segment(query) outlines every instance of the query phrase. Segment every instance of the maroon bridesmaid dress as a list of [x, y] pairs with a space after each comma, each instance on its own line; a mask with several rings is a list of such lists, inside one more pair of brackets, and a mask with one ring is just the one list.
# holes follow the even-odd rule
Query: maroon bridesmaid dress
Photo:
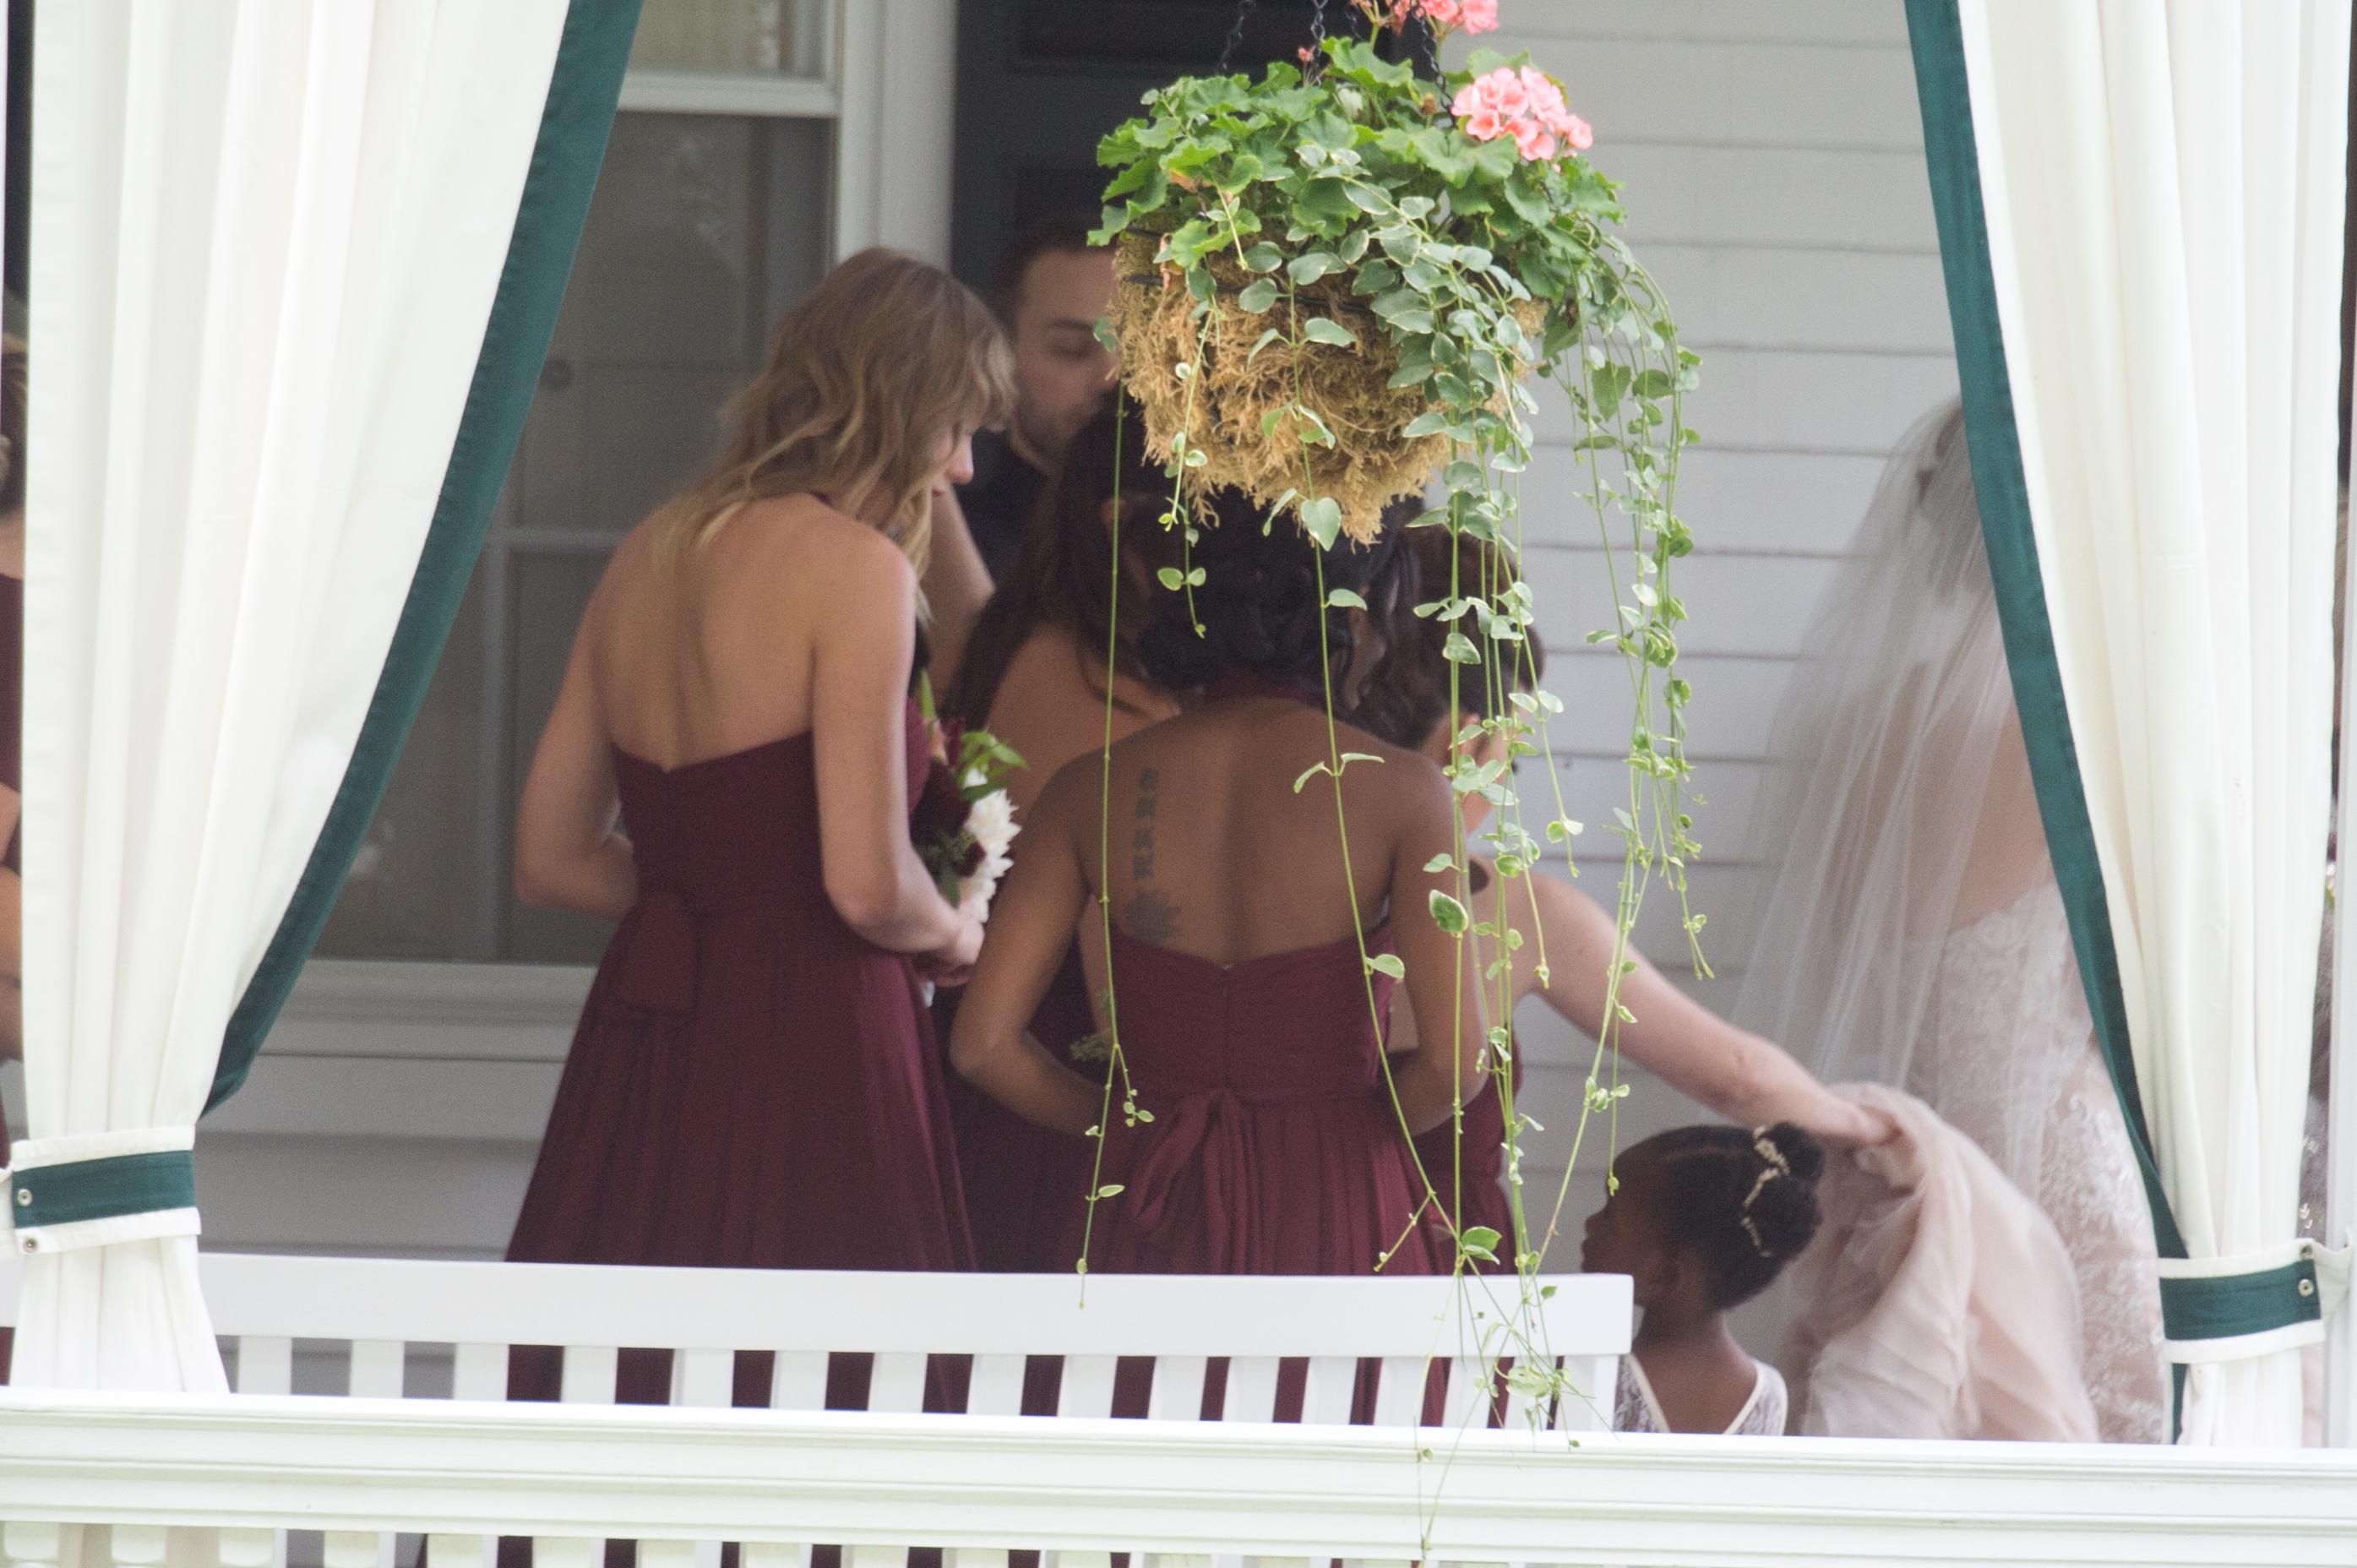
[[[1488, 1227], [1499, 1234], [1496, 1265], [1473, 1261], [1469, 1266], [1479, 1272], [1510, 1272], [1512, 1262], [1513, 1228], [1510, 1203], [1502, 1184], [1505, 1130], [1502, 1108], [1493, 1081], [1485, 1079], [1463, 1107], [1462, 1152], [1462, 1228]], [[1459, 1182], [1456, 1134], [1449, 1122], [1416, 1136], [1415, 1148], [1424, 1170], [1444, 1206], [1448, 1205]], [[1444, 1258], [1452, 1254], [1455, 1243], [1446, 1227], [1433, 1220], [1433, 1243]], [[1520, 1084], [1521, 1065], [1518, 1054], [1514, 1063], [1515, 1081]]]
[[[508, 1256], [511, 1261], [812, 1269], [960, 1270], [972, 1265], [939, 1053], [910, 959], [867, 943], [841, 920], [823, 891], [813, 743], [808, 733], [668, 771], [617, 749], [616, 776], [639, 878], [639, 898], [610, 940], [584, 1009]], [[666, 1396], [668, 1357], [624, 1357], [623, 1402], [661, 1402]], [[553, 1358], [511, 1361], [512, 1397], [550, 1397], [555, 1389]], [[928, 760], [921, 724], [910, 705], [908, 752], [912, 799]], [[767, 1403], [762, 1369], [739, 1357], [737, 1402]], [[837, 1385], [833, 1400], [861, 1397]]]
[[[1093, 1160], [1093, 1144], [1033, 1123], [1009, 1111], [960, 1077], [950, 1076], [949, 1095], [958, 1162], [974, 1241], [975, 1267], [990, 1273], [1053, 1273], [1068, 1265], [1060, 1255], [1066, 1221], [1088, 1188]], [[1079, 948], [1075, 943], [1033, 1016], [1028, 1030], [1042, 1045], [1068, 1062], [1070, 1047], [1096, 1031]], [[937, 1031], [947, 1040], [956, 993], [944, 993], [936, 1005]], [[1100, 1065], [1072, 1063], [1084, 1076], [1101, 1076]]]
[[[21, 794], [21, 713], [23, 662], [23, 579], [0, 574], [0, 784]], [[20, 873], [21, 810], [17, 826], [11, 830], [0, 865]], [[0, 1326], [0, 1385], [8, 1382], [12, 1357], [13, 1329]], [[7, 1165], [12, 1148], [4, 1107], [0, 1107], [0, 1167]]]
[[[1383, 1077], [1356, 941], [1347, 940], [1226, 965], [1144, 942], [1115, 929], [1113, 959], [1124, 1046], [1137, 1101], [1154, 1120], [1108, 1129], [1103, 1180], [1125, 1190], [1098, 1203], [1088, 1250], [1090, 1271], [1222, 1274], [1364, 1274], [1391, 1249], [1386, 1273], [1426, 1273], [1443, 1266], [1421, 1229], [1411, 1229], [1419, 1190]], [[1068, 1266], [1081, 1255], [1080, 1215], [1068, 1220], [1063, 1258]], [[1387, 950], [1387, 932], [1370, 932], [1370, 950]], [[1390, 983], [1378, 977], [1378, 1005], [1387, 1005]]]

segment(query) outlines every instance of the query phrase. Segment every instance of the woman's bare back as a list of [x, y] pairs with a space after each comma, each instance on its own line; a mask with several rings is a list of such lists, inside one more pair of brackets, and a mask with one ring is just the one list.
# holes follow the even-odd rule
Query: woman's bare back
[[871, 556], [899, 562], [898, 550], [874, 530], [804, 494], [749, 505], [705, 542], [689, 547], [671, 564], [657, 560], [651, 524], [640, 524], [618, 550], [588, 608], [587, 621], [598, 707], [612, 743], [630, 755], [669, 769], [748, 750], [813, 729], [815, 650], [827, 619], [842, 613], [846, 565]]
[[1227, 965], [1277, 953], [1343, 941], [1381, 920], [1405, 833], [1446, 836], [1445, 817], [1436, 829], [1431, 807], [1444, 788], [1430, 762], [1345, 725], [1339, 728], [1340, 750], [1361, 754], [1344, 768], [1350, 855], [1346, 873], [1331, 781], [1318, 768], [1329, 756], [1325, 715], [1288, 698], [1227, 702], [1144, 729], [1113, 750], [1106, 865], [1098, 865], [1097, 759], [1082, 758], [1062, 779], [1086, 800], [1075, 817], [1082, 863], [1110, 897], [1115, 919], [1131, 937]]

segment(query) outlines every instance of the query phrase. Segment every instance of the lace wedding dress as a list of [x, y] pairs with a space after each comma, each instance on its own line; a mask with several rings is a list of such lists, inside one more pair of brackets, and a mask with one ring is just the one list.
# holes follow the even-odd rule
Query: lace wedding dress
[[[1908, 1088], [1985, 1150], [2006, 1176], [2047, 1212], [2071, 1257], [2081, 1295], [2082, 1369], [2104, 1442], [2167, 1442], [2168, 1380], [2158, 1349], [2161, 1335], [2155, 1252], [2147, 1207], [2117, 1099], [2097, 1050], [2059, 891], [2045, 880], [2010, 905], [1953, 932], [1943, 947]], [[2024, 1117], [2023, 1106], [2051, 1108], [2045, 1115]]]

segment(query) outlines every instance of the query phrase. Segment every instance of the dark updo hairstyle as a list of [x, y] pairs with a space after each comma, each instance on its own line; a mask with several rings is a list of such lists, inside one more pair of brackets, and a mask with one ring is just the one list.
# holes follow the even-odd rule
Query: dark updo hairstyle
[[[1434, 525], [1410, 530], [1405, 552], [1412, 558], [1414, 592], [1400, 596], [1386, 629], [1386, 651], [1352, 720], [1390, 743], [1419, 749], [1449, 715], [1449, 663], [1443, 651], [1450, 633], [1463, 631], [1480, 642], [1469, 616], [1454, 621], [1415, 614], [1416, 604], [1448, 600], [1453, 580], [1460, 596], [1497, 598], [1503, 587], [1520, 577], [1519, 562], [1511, 546]], [[1544, 675], [1546, 650], [1535, 627], [1525, 627], [1523, 649], [1499, 643], [1500, 660], [1492, 664], [1488, 643], [1482, 642], [1484, 664], [1458, 666], [1458, 705], [1471, 717], [1494, 720], [1505, 715], [1511, 691], [1531, 691]]]
[[1366, 602], [1373, 625], [1386, 625], [1398, 601], [1413, 599], [1414, 588], [1401, 541], [1405, 519], [1422, 509], [1418, 501], [1396, 502], [1385, 511], [1383, 530], [1374, 544], [1359, 545], [1343, 537], [1321, 553], [1288, 510], [1270, 518], [1240, 492], [1220, 489], [1194, 502], [1200, 526], [1188, 562], [1205, 573], [1205, 582], [1190, 597], [1200, 633], [1189, 617], [1189, 595], [1157, 587], [1152, 618], [1138, 643], [1146, 678], [1168, 690], [1191, 691], [1233, 672], [1307, 692], [1319, 692], [1329, 671], [1338, 677], [1355, 642], [1350, 610], [1321, 606], [1320, 574], [1326, 594], [1346, 589]]
[[1113, 397], [1069, 445], [1054, 477], [1023, 522], [1016, 564], [981, 613], [942, 705], [944, 713], [977, 728], [985, 725], [1008, 668], [1029, 636], [1046, 627], [1060, 628], [1077, 645], [1088, 687], [1102, 693], [1108, 645], [1114, 641], [1113, 538], [1104, 509], [1117, 493], [1120, 498], [1120, 550], [1127, 566], [1120, 590], [1121, 635], [1113, 660], [1120, 677], [1153, 682], [1140, 666], [1135, 632], [1161, 590], [1155, 583], [1156, 569], [1179, 561], [1179, 540], [1157, 521], [1167, 505], [1169, 480], [1146, 456], [1143, 422], [1134, 410], [1123, 411]]
[[1695, 1250], [1710, 1271], [1712, 1305], [1723, 1310], [1758, 1296], [1813, 1239], [1823, 1219], [1815, 1187], [1824, 1166], [1824, 1150], [1813, 1137], [1792, 1122], [1754, 1130], [1715, 1124], [1700, 1124], [1672, 1130], [1642, 1144], [1656, 1159], [1658, 1175], [1644, 1200], [1662, 1224], [1665, 1242]]

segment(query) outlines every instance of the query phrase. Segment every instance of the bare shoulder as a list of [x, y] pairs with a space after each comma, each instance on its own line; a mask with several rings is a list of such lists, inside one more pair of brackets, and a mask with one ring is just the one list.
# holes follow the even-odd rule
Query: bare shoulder
[[[1076, 843], [1083, 829], [1097, 822], [1103, 798], [1105, 754], [1093, 750], [1080, 755], [1059, 768], [1025, 813], [1025, 831]], [[1117, 766], [1124, 745], [1117, 744], [1114, 751]]]
[[877, 530], [807, 494], [754, 502], [723, 532], [716, 542], [742, 553], [722, 563], [723, 569], [775, 588], [780, 600], [800, 605], [822, 625], [900, 627], [913, 618], [917, 589], [914, 569], [899, 546]]
[[1355, 798], [1363, 796], [1367, 806], [1392, 805], [1407, 816], [1420, 816], [1452, 807], [1451, 786], [1436, 763], [1418, 751], [1391, 744], [1356, 727], [1345, 725], [1339, 731], [1339, 749], [1344, 754], [1346, 787]]

